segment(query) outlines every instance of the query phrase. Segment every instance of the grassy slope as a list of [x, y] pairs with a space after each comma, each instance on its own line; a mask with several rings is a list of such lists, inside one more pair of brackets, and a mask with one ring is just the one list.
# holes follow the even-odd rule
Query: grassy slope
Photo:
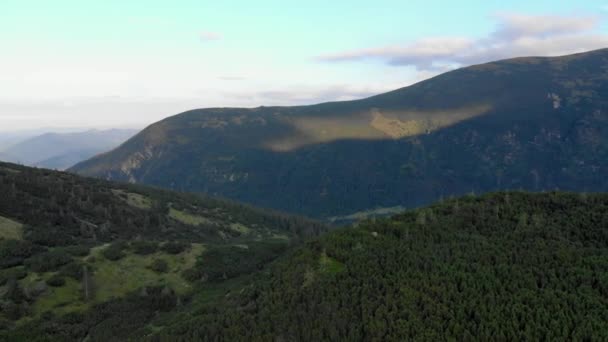
[[[315, 235], [327, 227], [310, 220], [258, 209], [222, 200], [149, 188], [89, 179], [65, 173], [0, 163], [0, 241], [11, 242], [2, 245], [1, 254], [16, 260], [0, 271], [0, 305], [15, 307], [19, 314], [9, 316], [0, 310], [0, 330], [24, 327], [27, 332], [28, 321], [35, 325], [38, 318], [49, 319], [49, 314], [61, 317], [66, 314], [91, 315], [121, 301], [144, 288], [167, 288], [169, 293], [182, 299], [191, 297], [201, 282], [185, 280], [183, 272], [197, 267], [203, 277], [206, 265], [197, 261], [208, 247], [240, 246], [247, 252], [252, 245], [251, 253], [265, 247], [259, 244], [267, 241], [275, 246], [266, 259], [250, 265], [256, 269], [278, 256], [284, 249], [276, 249], [276, 244], [283, 246], [296, 243], [310, 234]], [[176, 255], [160, 250], [148, 255], [134, 254], [133, 242], [143, 239], [157, 244], [180, 243], [187, 241], [190, 248]], [[92, 247], [87, 256], [69, 256], [67, 265], [52, 266], [50, 271], [35, 271], [34, 265], [43, 265], [51, 255], [66, 253], [71, 247]], [[71, 278], [63, 273], [71, 265], [87, 265], [94, 295], [92, 299], [84, 301], [82, 278]], [[129, 244], [124, 257], [115, 261], [108, 260], [101, 254], [118, 240]], [[157, 273], [149, 268], [156, 258], [167, 262], [168, 272]], [[64, 278], [65, 284], [55, 287], [45, 284], [48, 280], [59, 277]], [[16, 288], [26, 296], [8, 296], [16, 279]], [[22, 239], [22, 250], [12, 251], [14, 239]], [[28, 295], [36, 287], [45, 288], [40, 295]], [[254, 270], [240, 268], [238, 272], [250, 272]], [[38, 258], [41, 253], [47, 253], [44, 258]]]
[[0, 216], [0, 239], [22, 239], [22, 231], [23, 225], [20, 223], [4, 217]]

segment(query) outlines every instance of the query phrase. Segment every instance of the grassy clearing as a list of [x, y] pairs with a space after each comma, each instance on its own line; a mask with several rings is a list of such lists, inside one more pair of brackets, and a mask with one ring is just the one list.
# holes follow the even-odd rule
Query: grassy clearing
[[52, 311], [58, 314], [62, 314], [70, 312], [82, 311], [88, 308], [90, 304], [83, 301], [81, 291], [81, 284], [80, 282], [70, 278], [65, 278], [66, 282], [63, 286], [54, 288], [49, 286], [45, 294], [38, 298], [34, 303], [33, 307], [33, 312], [38, 315], [46, 311]]
[[132, 206], [137, 208], [146, 210], [151, 209], [152, 205], [152, 200], [149, 198], [140, 194], [128, 192], [121, 190], [117, 189], [113, 189], [112, 192], [123, 200], [127, 202], [128, 205]]
[[320, 271], [321, 273], [332, 274], [338, 273], [344, 271], [345, 267], [344, 264], [330, 257], [324, 252], [323, 252], [320, 257], [319, 263], [320, 265]]
[[[194, 243], [190, 249], [179, 254], [173, 255], [160, 252], [145, 256], [133, 254], [127, 254], [124, 258], [117, 261], [111, 261], [104, 258], [101, 253], [107, 245], [97, 247], [90, 250], [93, 261], [88, 263], [94, 271], [92, 279], [95, 296], [91, 302], [85, 302], [82, 297], [82, 282], [66, 277], [66, 284], [60, 287], [48, 287], [46, 291], [36, 299], [32, 306], [32, 314], [36, 317], [47, 311], [51, 311], [61, 314], [78, 311], [82, 311], [88, 308], [93, 304], [104, 302], [112, 298], [118, 298], [145, 286], [169, 286], [179, 294], [186, 294], [193, 286], [181, 277], [181, 272], [195, 265], [197, 257], [204, 251], [204, 245]], [[27, 288], [41, 281], [45, 281], [54, 275], [54, 271], [41, 274], [31, 273], [19, 283], [22, 287]], [[169, 270], [165, 273], [157, 273], [147, 268], [156, 258], [166, 260]]]
[[185, 224], [195, 226], [202, 224], [210, 224], [214, 222], [206, 218], [198, 215], [193, 215], [170, 207], [169, 215], [172, 219], [176, 220]]
[[23, 226], [22, 224], [4, 217], [0, 216], [0, 239], [22, 239], [22, 230]]
[[[204, 248], [201, 244], [193, 244], [191, 249], [177, 255], [172, 255], [160, 252], [145, 256], [130, 254], [117, 261], [109, 261], [101, 255], [102, 248], [97, 248], [91, 252], [96, 261], [92, 265], [94, 271], [93, 280], [96, 291], [96, 301], [105, 301], [114, 297], [119, 297], [144, 286], [165, 285], [170, 287], [180, 294], [186, 293], [191, 289], [191, 285], [181, 277], [181, 272], [188, 268], [194, 266], [197, 257], [203, 252]], [[165, 260], [168, 265], [168, 272], [159, 274], [148, 268], [155, 258]]]
[[280, 234], [274, 233], [269, 237], [272, 239], [282, 240], [285, 241], [289, 241], [290, 239], [287, 235], [283, 234]]
[[248, 227], [240, 223], [231, 223], [230, 225], [230, 229], [234, 231], [238, 232], [245, 235], [245, 234], [249, 234], [251, 231], [252, 230]]

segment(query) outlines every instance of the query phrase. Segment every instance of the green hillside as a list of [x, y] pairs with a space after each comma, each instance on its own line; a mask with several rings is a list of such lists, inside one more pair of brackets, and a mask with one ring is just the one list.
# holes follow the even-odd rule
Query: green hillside
[[10, 332], [7, 338], [31, 341], [50, 339], [59, 340], [122, 341], [385, 341], [558, 340], [599, 341], [608, 339], [608, 194], [541, 193], [537, 194], [511, 192], [451, 199], [428, 207], [405, 212], [392, 218], [364, 222], [355, 227], [339, 229], [297, 247], [260, 272], [231, 278], [224, 273], [238, 260], [243, 248], [228, 246], [210, 249], [199, 261], [207, 266], [207, 280], [187, 298], [154, 286], [82, 313], [63, 316], [48, 315]]
[[[13, 333], [39, 319], [50, 320], [54, 317], [74, 317], [89, 312], [96, 316], [114, 302], [124, 301], [135, 293], [141, 296], [157, 294], [166, 299], [153, 305], [175, 306], [177, 301], [186, 302], [195, 293], [206, 294], [198, 289], [208, 282], [221, 283], [259, 270], [307, 237], [315, 236], [326, 230], [325, 226], [310, 220], [246, 206], [228, 201], [79, 177], [72, 174], [0, 163], [0, 287], [0, 336], [12, 341], [20, 339]], [[147, 308], [145, 319], [150, 320], [156, 310]]]
[[323, 218], [348, 216], [358, 212], [403, 206], [415, 207], [451, 196], [505, 189], [595, 191], [608, 191], [604, 176], [608, 170], [608, 72], [608, 49], [569, 56], [545, 58], [517, 58], [455, 70], [411, 86], [362, 100], [293, 107], [219, 108], [192, 110], [153, 124], [114, 151], [76, 165], [71, 171], [101, 178], [148, 184], [179, 190], [200, 192], [238, 200], [261, 206]]
[[159, 332], [157, 341], [224, 340], [262, 341], [273, 340], [296, 341], [456, 341], [560, 340], [597, 341], [608, 339], [608, 195], [496, 193], [484, 196], [462, 198], [407, 212], [389, 219], [365, 222], [357, 227], [335, 231], [294, 251], [240, 295], [223, 300], [221, 307], [210, 306], [195, 317], [175, 319], [172, 326]]

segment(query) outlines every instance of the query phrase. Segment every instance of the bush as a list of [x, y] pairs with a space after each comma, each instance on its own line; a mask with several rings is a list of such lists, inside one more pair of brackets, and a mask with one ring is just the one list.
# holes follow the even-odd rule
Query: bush
[[154, 259], [150, 266], [148, 267], [152, 270], [158, 273], [166, 273], [168, 270], [168, 265], [166, 261], [162, 259]]
[[23, 264], [24, 260], [32, 255], [37, 252], [37, 248], [33, 244], [28, 241], [14, 240], [0, 240], [0, 268], [7, 268], [12, 267]]
[[27, 276], [27, 272], [25, 269], [21, 268], [15, 268], [11, 269], [0, 271], [0, 286], [4, 286], [8, 281], [12, 279], [15, 280], [20, 280], [26, 277]]
[[69, 235], [63, 231], [59, 228], [55, 227], [36, 227], [26, 226], [24, 229], [24, 237], [28, 240], [35, 244], [51, 247], [58, 246], [63, 246], [71, 244], [73, 240], [72, 236]]
[[84, 265], [82, 263], [78, 262], [72, 262], [65, 265], [60, 269], [59, 274], [60, 276], [67, 277], [71, 278], [75, 280], [81, 280], [83, 276], [83, 269]]
[[162, 245], [161, 248], [164, 252], [171, 254], [178, 254], [184, 251], [189, 248], [191, 247], [190, 243], [178, 241], [174, 241], [172, 242], [168, 242]]
[[57, 250], [38, 254], [25, 261], [26, 266], [32, 271], [40, 273], [57, 270], [60, 267], [71, 262], [73, 258], [67, 253], [65, 251]]
[[65, 279], [62, 277], [58, 275], [55, 275], [50, 278], [46, 280], [46, 282], [49, 286], [56, 287], [60, 287], [64, 285], [65, 283]]
[[76, 245], [72, 246], [68, 246], [63, 249], [68, 253], [73, 256], [82, 257], [88, 256], [90, 252], [90, 248], [88, 246], [80, 245]]
[[113, 261], [115, 261], [121, 259], [125, 256], [124, 252], [123, 252], [126, 246], [126, 244], [122, 242], [115, 242], [106, 248], [102, 251], [102, 255], [107, 259]]
[[134, 253], [140, 255], [147, 255], [155, 253], [158, 249], [158, 243], [150, 241], [135, 241], [131, 243], [131, 249], [132, 247]]

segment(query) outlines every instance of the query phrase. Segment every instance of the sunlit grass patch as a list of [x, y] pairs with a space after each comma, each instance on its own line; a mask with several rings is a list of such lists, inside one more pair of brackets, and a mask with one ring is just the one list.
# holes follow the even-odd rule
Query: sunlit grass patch
[[172, 208], [170, 208], [169, 212], [169, 216], [173, 219], [188, 225], [192, 225], [194, 226], [202, 224], [210, 224], [214, 222], [207, 218], [197, 215], [190, 214], [186, 212]]
[[152, 208], [152, 200], [149, 198], [143, 195], [135, 193], [127, 192], [123, 190], [113, 189], [112, 192], [116, 195], [122, 199], [127, 202], [128, 206], [129, 205], [137, 208], [146, 210]]
[[20, 223], [4, 217], [0, 216], [0, 239], [22, 239], [22, 231], [23, 225]]
[[319, 261], [320, 267], [320, 272], [323, 273], [333, 274], [338, 273], [344, 271], [345, 267], [344, 264], [330, 257], [324, 252], [323, 252], [320, 257]]

